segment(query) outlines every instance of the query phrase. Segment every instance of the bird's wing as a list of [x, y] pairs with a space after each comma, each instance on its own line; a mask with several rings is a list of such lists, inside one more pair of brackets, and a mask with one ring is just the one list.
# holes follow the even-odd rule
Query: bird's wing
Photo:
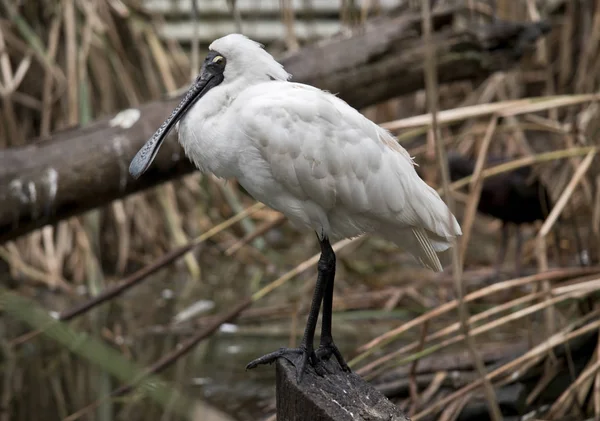
[[[448, 248], [441, 242], [460, 234], [460, 228], [454, 217], [450, 220], [448, 209], [437, 193], [418, 176], [409, 153], [398, 144], [395, 138], [337, 97], [315, 88], [300, 84], [269, 82], [251, 92], [238, 111], [237, 123], [241, 131], [252, 140], [270, 166], [274, 179], [298, 198], [311, 200], [326, 210], [342, 207], [352, 213], [379, 220], [383, 225], [392, 224], [399, 229], [412, 228], [418, 241], [425, 249]], [[423, 229], [440, 239], [440, 244], [427, 244], [427, 234]]]

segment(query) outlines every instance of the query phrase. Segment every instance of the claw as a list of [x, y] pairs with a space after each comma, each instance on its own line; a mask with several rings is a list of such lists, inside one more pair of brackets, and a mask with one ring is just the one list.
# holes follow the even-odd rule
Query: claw
[[287, 354], [300, 355], [306, 352], [306, 350], [299, 348], [281, 348], [278, 350], [264, 355], [254, 360], [247, 364], [246, 369], [252, 369], [260, 365], [272, 364], [274, 362], [279, 358], [285, 358], [292, 362], [289, 358], [286, 357]]
[[[281, 348], [278, 350], [265, 355], [254, 360], [247, 364], [246, 369], [252, 369], [258, 366], [258, 365], [271, 364], [279, 358], [284, 358], [296, 366], [297, 370], [297, 382], [300, 383], [302, 379], [303, 375], [307, 368], [307, 363], [316, 369], [319, 361], [315, 353], [312, 349], [310, 350], [304, 347], [300, 347], [298, 348]], [[301, 355], [302, 357], [298, 368], [295, 359], [289, 357], [293, 355], [294, 356]], [[318, 369], [316, 373], [320, 374]]]
[[351, 370], [345, 361], [339, 350], [332, 340], [329, 342], [321, 343], [319, 347], [316, 351], [316, 355], [320, 360], [325, 361], [330, 359], [331, 355], [335, 356], [336, 359], [342, 370], [346, 372], [351, 372]]

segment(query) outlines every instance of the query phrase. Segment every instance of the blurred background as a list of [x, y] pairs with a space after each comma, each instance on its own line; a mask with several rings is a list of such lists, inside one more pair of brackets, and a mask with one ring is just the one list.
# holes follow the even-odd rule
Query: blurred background
[[[173, 137], [147, 184], [136, 184], [119, 173], [172, 109], [197, 72], [212, 39], [238, 31], [263, 44], [299, 80], [335, 92], [374, 121], [389, 129], [416, 160], [419, 174], [451, 203], [463, 230], [459, 265], [437, 275], [422, 268], [409, 256], [377, 236], [339, 242], [333, 326], [337, 343], [353, 367], [414, 419], [490, 420], [473, 353], [479, 355], [505, 419], [600, 420], [599, 307], [595, 300], [599, 283], [600, 176], [596, 156], [600, 78], [600, 0], [441, 0], [428, 2], [402, 0], [215, 0], [182, 0], [0, 0], [0, 332], [0, 420], [172, 420], [188, 417], [199, 420], [275, 420], [275, 369], [267, 367], [245, 372], [247, 362], [281, 346], [298, 345], [316, 278], [314, 233], [297, 231], [277, 212], [259, 205], [234, 182], [194, 173]], [[142, 378], [142, 372], [198, 333], [205, 333], [186, 355], [174, 358], [142, 387], [117, 394], [112, 392]], [[124, 281], [140, 281], [136, 286], [75, 317], [67, 312]], [[458, 320], [460, 301], [469, 310], [466, 321], [475, 344], [466, 342]], [[442, 175], [449, 163], [451, 195], [443, 193]], [[469, 179], [478, 161], [487, 173]], [[425, 83], [426, 71], [434, 71], [438, 84]], [[431, 22], [430, 42], [425, 41], [424, 21]], [[439, 111], [434, 122], [428, 113], [433, 107]], [[182, 258], [164, 258], [179, 249]], [[436, 142], [444, 144], [442, 155], [436, 152]], [[430, 46], [435, 62], [427, 61]]]

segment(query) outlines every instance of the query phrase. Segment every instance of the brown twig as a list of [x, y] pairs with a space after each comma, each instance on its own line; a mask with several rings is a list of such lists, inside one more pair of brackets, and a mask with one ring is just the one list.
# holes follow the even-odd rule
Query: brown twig
[[[494, 370], [486, 375], [486, 379], [490, 381], [513, 370], [521, 364], [533, 358], [546, 352], [547, 348], [557, 346], [577, 337], [596, 329], [600, 326], [600, 319], [567, 334], [560, 332], [554, 335], [546, 341], [510, 362]], [[440, 410], [446, 405], [481, 386], [484, 379], [480, 378], [475, 381], [453, 393], [439, 400], [426, 409], [417, 414], [413, 417], [413, 421], [419, 421], [428, 415]], [[568, 332], [569, 328], [563, 330]]]
[[[583, 282], [573, 285], [568, 282], [566, 286], [558, 286], [552, 291], [554, 298], [550, 300], [531, 305], [481, 325], [474, 327], [471, 332], [471, 336], [478, 336], [525, 317], [553, 305], [569, 300], [580, 299], [592, 293], [598, 287], [600, 280], [595, 280], [588, 282]], [[405, 346], [382, 357], [359, 370], [359, 374], [368, 370], [373, 371], [373, 367], [380, 366], [380, 372], [386, 368], [381, 364], [394, 358], [394, 365], [402, 365], [410, 362], [425, 355], [429, 355], [433, 351], [438, 352], [452, 345], [459, 343], [465, 339], [464, 333], [459, 335], [447, 338], [436, 344], [432, 345], [423, 352], [410, 355], [404, 358], [398, 357], [416, 349], [418, 343], [414, 342]], [[537, 292], [493, 308], [485, 312], [487, 317], [500, 308], [507, 309], [513, 306], [521, 304], [524, 299], [528, 301], [541, 297], [543, 293]], [[425, 337], [426, 342], [443, 337], [460, 329], [460, 321]], [[484, 318], [484, 313], [470, 317], [468, 321], [471, 325]], [[373, 377], [375, 373], [371, 372], [368, 377]]]
[[73, 421], [90, 412], [98, 407], [108, 399], [124, 395], [132, 391], [136, 386], [136, 384], [140, 382], [149, 375], [156, 374], [163, 370], [175, 362], [181, 357], [190, 351], [193, 347], [216, 331], [222, 324], [231, 321], [252, 304], [252, 298], [246, 298], [228, 312], [217, 318], [206, 327], [206, 328], [179, 345], [172, 351], [161, 358], [144, 371], [140, 376], [129, 384], [121, 387], [113, 391], [107, 396], [102, 397], [90, 404], [67, 417], [64, 421]]
[[[244, 299], [232, 309], [221, 316], [215, 319], [204, 329], [184, 342], [175, 347], [175, 349], [161, 358], [149, 367], [143, 375], [144, 378], [149, 375], [158, 373], [174, 363], [178, 359], [190, 351], [193, 347], [216, 331], [221, 325], [232, 321], [243, 311], [252, 305], [253, 301], [250, 296]], [[135, 386], [136, 382], [142, 379], [138, 379], [129, 385], [123, 386], [111, 393], [111, 396], [121, 396], [130, 392]]]
[[64, 28], [66, 67], [68, 103], [68, 125], [73, 126], [79, 123], [79, 95], [76, 57], [77, 59], [77, 42], [76, 25], [74, 0], [66, 0], [63, 2], [64, 12], [64, 20], [65, 24]]
[[461, 239], [461, 265], [464, 265], [464, 261], [469, 240], [481, 194], [483, 186], [483, 180], [481, 176], [487, 156], [487, 152], [497, 125], [497, 118], [494, 114], [488, 125], [476, 162], [475, 167], [470, 184], [470, 192], [463, 220], [462, 227], [463, 235]]
[[274, 228], [283, 224], [287, 220], [283, 214], [278, 214], [276, 218], [270, 221], [264, 223], [258, 227], [253, 231], [247, 234], [241, 239], [235, 243], [225, 250], [225, 255], [230, 256], [234, 254], [238, 251], [245, 245], [249, 243], [256, 238], [261, 236], [270, 230]]
[[[435, 58], [431, 41], [432, 24], [430, 6], [429, 1], [422, 1], [423, 35], [426, 48], [425, 83], [429, 109], [432, 118], [431, 130], [436, 147], [438, 161], [441, 170], [444, 195], [449, 207], [448, 217], [452, 226], [453, 201], [450, 194], [450, 186], [447, 158], [444, 142], [439, 141], [437, 122], [437, 78]], [[464, 285], [461, 277], [462, 267], [459, 248], [454, 246], [452, 252], [453, 273], [456, 285], [458, 300], [458, 309], [461, 327], [465, 338], [465, 342], [473, 360], [476, 368], [481, 378], [491, 419], [495, 421], [502, 421], [502, 416], [492, 384], [486, 377], [485, 367], [477, 351], [475, 341], [469, 333], [469, 314], [464, 298]], [[483, 161], [481, 155], [485, 156], [486, 147], [485, 145], [477, 162], [479, 172], [474, 183], [477, 186]], [[471, 202], [474, 202], [479, 195], [476, 187], [472, 194]], [[491, 140], [493, 131], [491, 129], [489, 136]], [[491, 124], [493, 129], [496, 124]]]
[[[197, 246], [201, 244], [209, 238], [257, 211], [265, 206], [261, 203], [256, 203], [242, 212], [215, 226], [186, 245], [169, 252], [153, 263], [149, 264], [113, 286], [106, 289], [89, 300], [79, 304], [68, 310], [62, 312], [56, 316], [58, 320], [67, 321], [72, 319], [86, 312], [108, 300], [117, 296], [141, 282], [149, 275], [155, 272], [178, 258]], [[21, 336], [12, 341], [13, 345], [22, 343], [38, 335], [42, 332], [39, 329]]]
[[[409, 387], [410, 395], [412, 403], [408, 415], [410, 416], [414, 415], [419, 407], [422, 401], [419, 395], [418, 390], [418, 386], [416, 381], [416, 377], [417, 367], [419, 363], [420, 359], [414, 361], [411, 365], [409, 372]], [[421, 351], [425, 343], [425, 339], [427, 335], [429, 321], [426, 321], [423, 325], [421, 331], [417, 352]]]
[[62, 321], [67, 321], [114, 297], [118, 296], [130, 288], [136, 285], [148, 276], [180, 257], [190, 250], [196, 247], [215, 234], [230, 226], [251, 214], [264, 206], [258, 203], [213, 228], [189, 243], [166, 254], [156, 261], [144, 267], [117, 284], [105, 290], [93, 298], [59, 314], [58, 319]]
[[[572, 178], [556, 203], [540, 229], [537, 236], [537, 252], [538, 262], [541, 270], [547, 268], [546, 247], [545, 239], [565, 207], [580, 181], [582, 180], [590, 166], [597, 152], [597, 149], [591, 149], [588, 153], [580, 165], [575, 172]], [[553, 307], [549, 307], [546, 312], [546, 323], [548, 336], [555, 332], [555, 313]], [[550, 286], [548, 281], [542, 280], [542, 289], [549, 294]], [[546, 300], [551, 298], [548, 294]]]
[[[501, 282], [480, 289], [469, 294], [464, 297], [465, 301], [469, 302], [501, 291], [537, 282], [543, 279], [555, 280], [598, 273], [600, 267], [594, 267], [586, 268], [575, 267], [571, 268], [561, 268], [552, 270], [545, 272]], [[451, 311], [457, 308], [458, 304], [458, 300], [452, 300], [404, 324], [373, 339], [367, 343], [359, 347], [358, 351], [364, 353], [360, 356], [355, 358], [352, 362], [354, 364], [365, 358], [378, 348], [388, 344], [395, 338], [405, 332], [423, 323], [427, 320], [438, 317]], [[360, 375], [372, 368], [372, 363], [367, 366], [363, 367], [358, 371]]]

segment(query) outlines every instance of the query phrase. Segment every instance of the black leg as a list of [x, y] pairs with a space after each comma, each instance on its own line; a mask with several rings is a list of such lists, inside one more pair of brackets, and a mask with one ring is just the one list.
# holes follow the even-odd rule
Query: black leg
[[509, 226], [507, 223], [503, 223], [502, 228], [501, 244], [498, 252], [497, 259], [495, 265], [495, 274], [496, 278], [499, 278], [502, 265], [504, 261], [506, 254], [509, 236]]
[[[321, 255], [318, 264], [318, 276], [304, 333], [303, 338], [298, 348], [282, 348], [252, 361], [247, 365], [246, 369], [252, 369], [259, 365], [272, 363], [281, 357], [286, 358], [287, 355], [302, 355], [302, 360], [299, 367], [297, 367], [297, 378], [300, 383], [307, 363], [310, 360], [311, 365], [316, 366], [318, 362], [313, 346], [315, 331], [321, 304], [328, 280], [332, 272], [331, 267], [335, 268], [335, 256], [327, 238], [321, 242]], [[327, 251], [327, 244], [329, 249]]]
[[345, 371], [350, 372], [350, 369], [343, 358], [340, 351], [335, 344], [332, 337], [332, 309], [334, 285], [335, 276], [336, 260], [335, 254], [330, 244], [328, 239], [324, 239], [321, 244], [322, 255], [327, 255], [326, 259], [329, 263], [327, 272], [328, 278], [326, 284], [323, 301], [322, 327], [320, 343], [319, 347], [316, 352], [317, 356], [323, 360], [328, 360], [334, 354], [341, 368]]

